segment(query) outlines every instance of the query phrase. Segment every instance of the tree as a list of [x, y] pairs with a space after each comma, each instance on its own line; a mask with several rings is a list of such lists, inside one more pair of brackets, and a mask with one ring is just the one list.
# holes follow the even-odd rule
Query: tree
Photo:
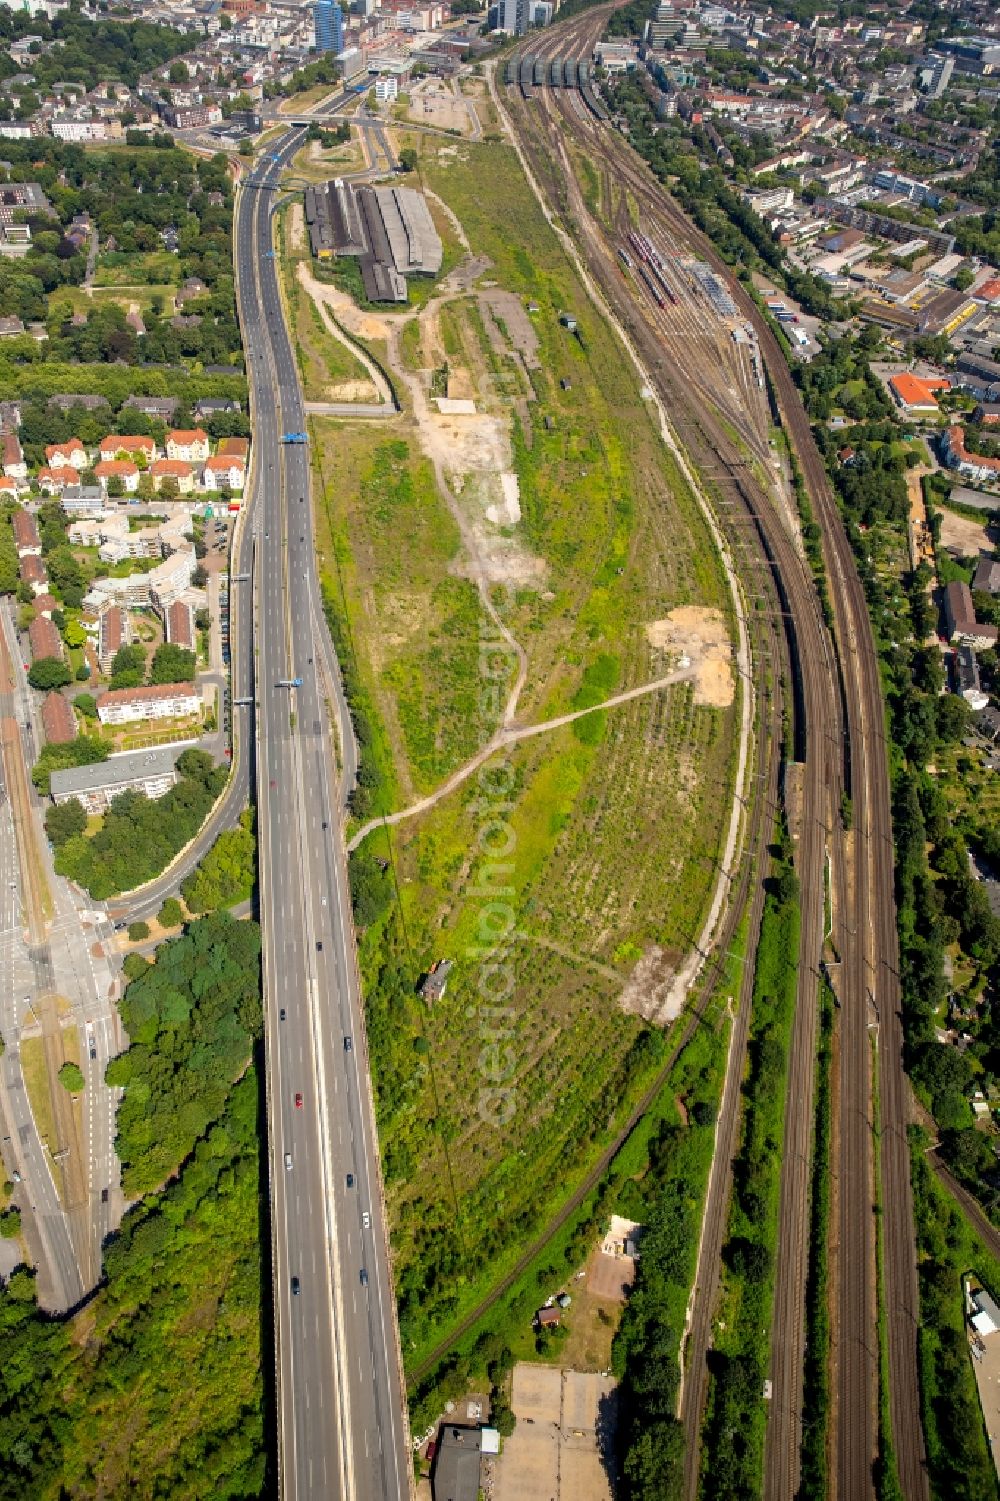
[[77, 1094], [83, 1091], [85, 1084], [84, 1076], [80, 1068], [75, 1062], [67, 1061], [60, 1067], [58, 1077], [64, 1088], [71, 1094]]
[[399, 163], [401, 170], [405, 173], [410, 173], [416, 169], [418, 161], [418, 155], [416, 149], [412, 147], [403, 147], [399, 153]]
[[28, 674], [28, 680], [31, 686], [39, 691], [49, 691], [63, 687], [71, 681], [70, 669], [57, 657], [42, 657], [32, 664]]
[[142, 942], [149, 938], [150, 934], [150, 929], [148, 925], [145, 921], [135, 921], [128, 926], [128, 936], [130, 941], [135, 943]]
[[196, 658], [194, 652], [165, 641], [157, 648], [153, 658], [150, 673], [150, 682], [156, 685], [194, 681], [196, 669]]
[[183, 910], [179, 901], [172, 897], [165, 900], [158, 914], [158, 923], [165, 928], [172, 928], [179, 927], [184, 921]]
[[21, 1229], [21, 1216], [19, 1210], [15, 1207], [11, 1207], [0, 1213], [0, 1236], [13, 1240], [19, 1236]]
[[85, 644], [87, 639], [86, 631], [80, 622], [75, 619], [67, 619], [62, 634], [68, 647], [76, 649], [82, 648]]
[[87, 826], [87, 814], [81, 802], [76, 797], [61, 803], [52, 804], [46, 811], [45, 818], [46, 833], [53, 846], [57, 848], [76, 835], [82, 834]]
[[94, 720], [98, 719], [96, 700], [93, 694], [87, 693], [78, 693], [73, 701], [76, 709], [87, 719]]

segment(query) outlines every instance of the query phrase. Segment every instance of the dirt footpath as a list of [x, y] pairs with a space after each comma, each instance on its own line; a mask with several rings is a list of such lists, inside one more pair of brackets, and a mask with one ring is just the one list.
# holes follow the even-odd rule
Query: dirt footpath
[[518, 1422], [514, 1434], [504, 1442], [503, 1453], [495, 1463], [495, 1501], [611, 1501], [613, 1493], [611, 1475], [616, 1399], [615, 1383], [611, 1377], [519, 1363], [514, 1369], [512, 1404]]

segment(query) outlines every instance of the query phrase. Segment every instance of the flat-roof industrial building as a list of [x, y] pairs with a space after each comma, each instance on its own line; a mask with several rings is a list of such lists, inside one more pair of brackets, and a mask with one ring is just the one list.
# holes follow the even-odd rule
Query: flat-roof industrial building
[[367, 300], [374, 302], [405, 302], [407, 298], [405, 277], [416, 274], [436, 275], [444, 258], [441, 241], [423, 195], [415, 190], [398, 186], [357, 188], [339, 179], [305, 190], [305, 212], [313, 255], [322, 260], [344, 255], [358, 258]]

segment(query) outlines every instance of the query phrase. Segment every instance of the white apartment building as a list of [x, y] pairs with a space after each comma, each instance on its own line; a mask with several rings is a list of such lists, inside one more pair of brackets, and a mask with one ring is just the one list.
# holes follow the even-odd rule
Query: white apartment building
[[149, 685], [135, 688], [114, 690], [99, 695], [97, 699], [98, 716], [101, 723], [114, 725], [139, 722], [148, 719], [189, 717], [198, 713], [201, 705], [201, 696], [192, 684]]

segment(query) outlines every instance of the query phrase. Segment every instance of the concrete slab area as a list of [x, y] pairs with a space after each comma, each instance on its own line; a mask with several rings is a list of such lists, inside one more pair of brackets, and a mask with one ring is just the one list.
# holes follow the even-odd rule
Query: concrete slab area
[[612, 1501], [613, 1489], [608, 1467], [612, 1446], [615, 1403], [615, 1381], [603, 1375], [522, 1364], [514, 1367], [512, 1405], [518, 1422], [514, 1434], [505, 1441], [503, 1451], [495, 1465], [495, 1501]]

